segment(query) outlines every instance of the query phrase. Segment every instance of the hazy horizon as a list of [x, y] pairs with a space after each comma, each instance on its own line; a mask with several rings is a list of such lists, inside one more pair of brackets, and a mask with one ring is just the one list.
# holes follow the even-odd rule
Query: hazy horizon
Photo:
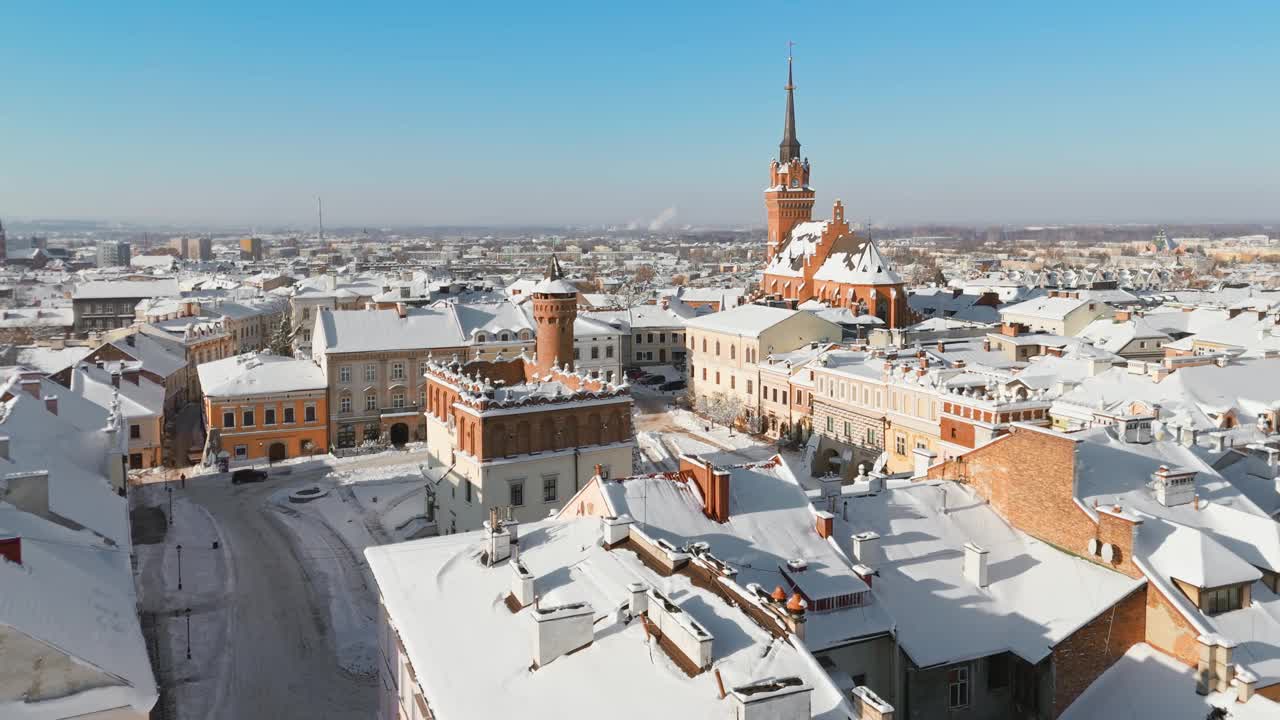
[[10, 69], [0, 83], [0, 219], [80, 219], [158, 225], [314, 227], [316, 195], [323, 196], [326, 227], [511, 226], [761, 227], [767, 168], [781, 135], [787, 40], [794, 39], [798, 136], [812, 167], [818, 218], [840, 197], [851, 220], [900, 225], [1268, 223], [1280, 217], [1280, 145], [1274, 139], [1280, 103], [1271, 90], [1280, 68], [1269, 34], [1280, 13], [1271, 3], [1220, 7], [1165, 2], [976, 8], [941, 4], [923, 9], [870, 4], [740, 4], [731, 12], [686, 4], [470, 7], [395, 5], [373, 12], [349, 6], [223, 4], [194, 9], [147, 3], [51, 9], [40, 4], [0, 9], [0, 64]]

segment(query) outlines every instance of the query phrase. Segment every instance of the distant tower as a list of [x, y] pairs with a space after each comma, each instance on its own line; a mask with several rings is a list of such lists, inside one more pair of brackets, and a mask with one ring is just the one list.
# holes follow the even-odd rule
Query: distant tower
[[766, 261], [770, 260], [785, 243], [794, 227], [800, 223], [810, 221], [815, 200], [815, 192], [809, 187], [810, 167], [807, 159], [801, 160], [799, 140], [796, 138], [792, 57], [788, 54], [788, 81], [786, 87], [787, 99], [783, 138], [779, 147], [779, 157], [770, 164], [770, 184], [765, 193], [768, 223], [767, 248]]
[[7, 244], [5, 231], [2, 222], [0, 222], [0, 264], [4, 263], [7, 259]]
[[532, 289], [532, 312], [536, 327], [536, 367], [539, 374], [546, 374], [553, 365], [558, 363], [571, 370], [574, 363], [573, 351], [574, 327], [577, 311], [577, 288], [565, 280], [558, 260], [552, 255], [545, 277]]

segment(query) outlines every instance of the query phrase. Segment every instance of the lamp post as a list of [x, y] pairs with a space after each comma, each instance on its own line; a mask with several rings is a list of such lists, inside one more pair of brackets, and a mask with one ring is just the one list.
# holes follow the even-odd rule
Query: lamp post
[[190, 631], [190, 626], [191, 608], [185, 608], [186, 632], [186, 659], [191, 660], [192, 656], [191, 652]]
[[169, 506], [168, 522], [169, 526], [173, 526], [174, 522], [173, 515], [173, 490], [172, 486], [166, 483], [165, 488], [168, 496]]
[[182, 544], [176, 545], [177, 557], [178, 581], [177, 589], [181, 591], [183, 588], [181, 567], [182, 549]]

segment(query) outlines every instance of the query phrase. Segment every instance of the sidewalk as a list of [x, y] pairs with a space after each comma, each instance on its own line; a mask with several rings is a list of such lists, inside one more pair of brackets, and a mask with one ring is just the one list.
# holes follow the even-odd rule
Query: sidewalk
[[[135, 545], [138, 567], [135, 578], [138, 588], [140, 610], [152, 625], [155, 637], [155, 674], [164, 694], [164, 717], [207, 718], [221, 703], [221, 693], [225, 692], [230, 655], [225, 651], [230, 635], [226, 600], [234, 591], [234, 578], [231, 574], [227, 550], [214, 520], [204, 509], [183, 497], [180, 490], [173, 490], [171, 525], [169, 510], [169, 492], [159, 485], [137, 488], [134, 512], [144, 514], [148, 525], [163, 523], [163, 537], [160, 541]], [[186, 609], [190, 609], [190, 645], [191, 659], [187, 659], [188, 642]], [[181, 545], [181, 590], [179, 585], [179, 545]], [[155, 531], [146, 539], [157, 539]]]

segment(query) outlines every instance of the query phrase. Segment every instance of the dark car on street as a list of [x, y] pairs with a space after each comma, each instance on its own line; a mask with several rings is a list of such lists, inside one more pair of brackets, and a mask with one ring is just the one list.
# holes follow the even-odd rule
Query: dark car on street
[[268, 475], [266, 471], [256, 469], [241, 469], [233, 471], [231, 479], [232, 484], [237, 484], [259, 482], [267, 481]]
[[666, 392], [678, 391], [686, 389], [687, 385], [686, 380], [675, 380], [673, 381], [665, 382], [660, 386], [659, 390]]

